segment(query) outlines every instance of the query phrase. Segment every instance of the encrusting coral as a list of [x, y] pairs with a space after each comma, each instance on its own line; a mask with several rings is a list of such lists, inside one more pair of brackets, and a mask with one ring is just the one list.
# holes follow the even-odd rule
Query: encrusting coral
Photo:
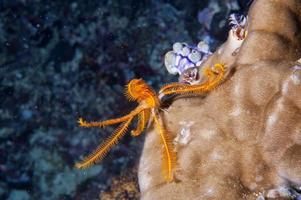
[[[222, 85], [209, 93], [198, 97], [178, 98], [162, 113], [164, 121], [174, 143], [177, 154], [177, 161], [173, 182], [167, 183], [161, 178], [160, 159], [160, 151], [161, 147], [159, 136], [151, 131], [146, 135], [145, 143], [139, 166], [139, 184], [141, 192], [141, 199], [227, 199], [290, 199], [297, 198], [301, 185], [301, 63], [297, 62], [301, 55], [301, 2], [297, 0], [255, 0], [251, 7], [246, 28], [247, 34], [243, 40], [238, 41], [230, 30], [228, 40], [199, 67], [199, 75], [203, 76], [204, 66], [212, 66], [216, 63], [224, 63], [227, 69]], [[182, 89], [183, 86], [176, 86], [171, 89], [161, 89], [161, 95], [178, 94], [173, 89]]]

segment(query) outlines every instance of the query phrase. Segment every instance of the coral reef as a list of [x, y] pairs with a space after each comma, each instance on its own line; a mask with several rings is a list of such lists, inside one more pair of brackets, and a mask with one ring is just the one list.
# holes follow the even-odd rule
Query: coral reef
[[[202, 40], [209, 41], [212, 51], [226, 36], [226, 28], [227, 16], [233, 11], [247, 11], [247, 1], [243, 0], [195, 0], [189, 1], [177, 0], [173, 1], [165, 0], [129, 0], [125, 2], [120, 0], [60, 1], [1, 0], [0, 5], [0, 98], [1, 102], [0, 115], [0, 199], [18, 200], [23, 199], [53, 200], [62, 199], [97, 199], [100, 191], [108, 190], [113, 178], [119, 176], [121, 172], [133, 167], [138, 162], [143, 143], [143, 136], [134, 140], [127, 136], [109, 154], [102, 164], [83, 171], [74, 168], [74, 161], [82, 155], [86, 155], [107, 137], [106, 132], [98, 129], [85, 130], [76, 126], [75, 121], [81, 116], [90, 116], [87, 120], [111, 118], [131, 110], [133, 106], [123, 102], [123, 85], [133, 78], [142, 78], [157, 90], [164, 83], [176, 81], [175, 77], [169, 76], [163, 66], [163, 57], [175, 40], [192, 44]], [[210, 15], [197, 15], [205, 12], [210, 6]]]
[[252, 5], [248, 16], [247, 35], [245, 39], [238, 42], [230, 30], [227, 41], [220, 47], [200, 67], [201, 73], [203, 66], [210, 66], [217, 62], [224, 63], [229, 70], [226, 79], [220, 87], [205, 96], [197, 97], [184, 97], [175, 99], [163, 113], [165, 122], [177, 149], [178, 158], [175, 173], [175, 181], [171, 183], [165, 183], [160, 174], [160, 149], [159, 136], [151, 130], [147, 135], [139, 167], [139, 184], [141, 192], [141, 199], [265, 199], [287, 199], [300, 198], [301, 176], [301, 70], [301, 64], [297, 61], [301, 56], [301, 2], [294, 0], [256, 0]]
[[121, 177], [113, 178], [112, 183], [109, 190], [101, 192], [99, 196], [100, 200], [116, 200], [116, 199], [120, 200], [124, 200], [139, 199], [140, 195], [137, 179], [137, 170], [131, 170], [127, 171], [120, 176]]

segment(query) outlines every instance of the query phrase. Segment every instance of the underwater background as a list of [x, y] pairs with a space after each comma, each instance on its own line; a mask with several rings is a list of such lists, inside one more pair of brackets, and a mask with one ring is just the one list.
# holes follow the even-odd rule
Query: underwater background
[[126, 136], [109, 153], [100, 163], [83, 170], [75, 169], [74, 164], [88, 154], [105, 138], [113, 131], [113, 127], [102, 129], [94, 128], [86, 129], [78, 126], [77, 121], [79, 117], [96, 121], [122, 116], [136, 105], [127, 101], [124, 96], [123, 88], [132, 78], [142, 78], [156, 90], [164, 84], [178, 80], [175, 76], [169, 74], [164, 66], [164, 54], [172, 48], [174, 42], [186, 42], [190, 44], [196, 44], [201, 40], [208, 42], [212, 51], [226, 39], [228, 29], [228, 16], [233, 12], [246, 13], [251, 2], [246, 0], [152, 0], [75, 0], [54, 1], [30, 0], [0, 0], [0, 90], [1, 94], [0, 121], [0, 199], [17, 200], [54, 200], [133, 199], [139, 199], [139, 191], [137, 183], [137, 167], [144, 140], [143, 135], [137, 138]]

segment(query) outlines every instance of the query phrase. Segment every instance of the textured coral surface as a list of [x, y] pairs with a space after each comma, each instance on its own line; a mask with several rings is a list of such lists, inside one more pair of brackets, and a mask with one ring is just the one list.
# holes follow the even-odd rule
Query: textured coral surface
[[171, 183], [165, 183], [161, 176], [161, 146], [158, 135], [154, 130], [148, 133], [139, 166], [139, 183], [142, 199], [263, 199], [263, 197], [274, 199], [297, 198], [301, 183], [301, 64], [296, 62], [301, 56], [301, 2], [296, 0], [283, 1], [279, 0], [257, 0], [253, 4], [249, 13], [248, 35], [236, 54], [232, 54], [236, 49], [231, 49], [231, 38], [210, 57], [204, 65], [211, 65], [218, 62], [225, 63], [230, 71], [221, 86], [204, 97], [187, 97], [177, 98], [164, 113], [165, 122], [176, 145], [176, 151], [178, 155], [177, 168], [175, 172], [175, 180]]

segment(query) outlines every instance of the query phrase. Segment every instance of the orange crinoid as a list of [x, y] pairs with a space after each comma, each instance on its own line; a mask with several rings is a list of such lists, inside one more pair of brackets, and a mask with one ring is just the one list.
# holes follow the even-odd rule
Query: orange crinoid
[[[168, 132], [165, 128], [159, 112], [160, 106], [160, 100], [158, 96], [149, 85], [148, 85], [141, 79], [132, 79], [127, 86], [125, 94], [128, 99], [132, 101], [136, 101], [139, 105], [131, 112], [123, 117], [97, 122], [87, 122], [80, 118], [78, 122], [81, 127], [104, 127], [110, 125], [122, 123], [112, 134], [112, 135], [101, 144], [88, 156], [81, 162], [75, 164], [76, 168], [85, 168], [90, 166], [101, 160], [113, 146], [117, 144], [119, 140], [128, 130], [128, 128], [134, 118], [138, 117], [137, 129], [131, 131], [131, 136], [137, 136], [141, 134], [146, 127], [148, 123], [153, 122], [157, 131], [160, 136], [163, 148], [163, 155], [162, 168], [164, 177], [167, 182], [173, 181], [173, 171], [176, 160], [176, 154], [171, 140], [169, 137]], [[176, 94], [202, 94], [210, 91], [216, 87], [223, 79], [225, 70], [224, 65], [220, 64], [216, 64], [213, 68], [208, 68], [204, 70], [204, 74], [207, 78], [207, 81], [199, 85], [190, 85], [175, 83], [167, 85], [160, 90], [161, 95]]]

